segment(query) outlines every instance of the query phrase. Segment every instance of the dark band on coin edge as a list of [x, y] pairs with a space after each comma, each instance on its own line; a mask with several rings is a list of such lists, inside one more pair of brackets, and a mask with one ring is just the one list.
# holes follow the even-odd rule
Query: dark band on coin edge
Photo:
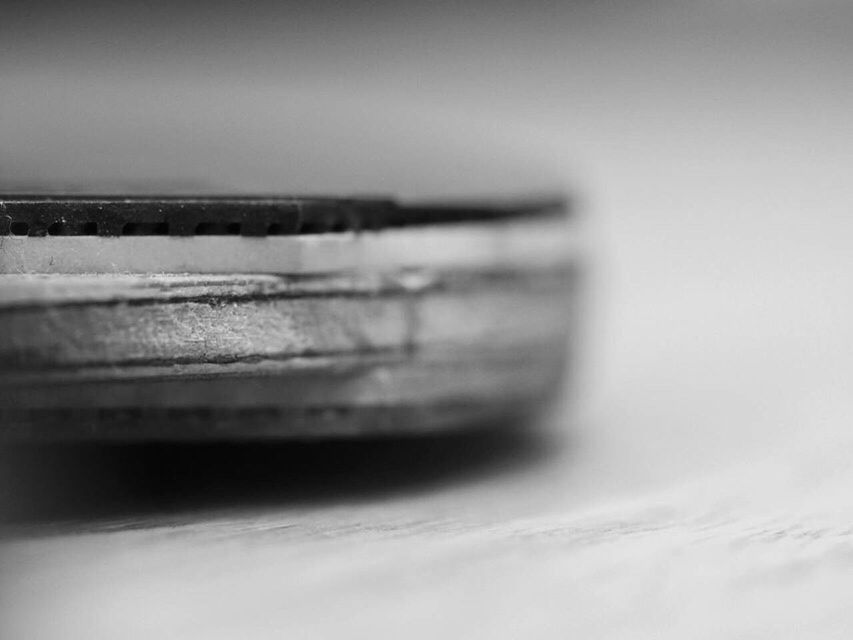
[[569, 202], [563, 197], [542, 197], [494, 203], [441, 203], [403, 204], [391, 199], [295, 197], [125, 197], [0, 195], [0, 235], [14, 235], [35, 238], [49, 236], [176, 236], [215, 235], [257, 237], [379, 230], [387, 228], [495, 221], [567, 213]]

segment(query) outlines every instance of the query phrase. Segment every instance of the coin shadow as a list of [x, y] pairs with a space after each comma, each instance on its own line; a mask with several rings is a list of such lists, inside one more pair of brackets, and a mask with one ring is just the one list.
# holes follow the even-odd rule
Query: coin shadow
[[121, 527], [135, 527], [201, 519], [205, 514], [300, 505], [328, 505], [376, 500], [395, 495], [408, 495], [510, 474], [543, 463], [557, 452], [554, 435], [541, 427], [512, 420], [456, 434], [424, 435], [418, 437], [359, 439], [320, 442], [172, 443], [124, 444], [8, 445], [0, 448], [0, 536], [13, 537]]

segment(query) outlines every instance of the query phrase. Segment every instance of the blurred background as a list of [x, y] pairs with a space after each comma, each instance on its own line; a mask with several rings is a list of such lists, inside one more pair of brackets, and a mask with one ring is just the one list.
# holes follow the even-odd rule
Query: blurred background
[[[623, 2], [121, 3], [4, 3], [0, 25], [0, 181], [5, 189], [146, 190], [153, 184], [215, 192], [388, 193], [410, 198], [567, 190], [577, 196], [588, 248], [582, 338], [572, 390], [553, 426], [573, 435], [557, 456], [523, 476], [492, 485], [525, 497], [496, 499], [501, 516], [481, 515], [482, 494], [453, 501], [452, 517], [468, 523], [495, 523], [545, 503], [534, 517], [570, 519], [585, 509], [615, 509], [605, 520], [620, 520], [622, 499], [666, 506], [699, 519], [723, 511], [722, 521], [777, 508], [799, 523], [807, 512], [835, 536], [827, 546], [776, 550], [754, 564], [665, 540], [654, 552], [684, 558], [651, 599], [633, 606], [647, 570], [645, 548], [628, 551], [617, 568], [591, 556], [575, 557], [563, 570], [596, 581], [608, 569], [625, 578], [612, 603], [606, 589], [594, 596], [531, 569], [521, 595], [558, 621], [564, 605], [538, 596], [536, 585], [560, 588], [587, 605], [580, 629], [613, 631], [604, 612], [621, 611], [625, 625], [685, 603], [673, 594], [689, 593], [701, 601], [671, 626], [685, 632], [703, 613], [723, 631], [768, 631], [750, 616], [773, 615], [731, 585], [768, 566], [779, 570], [764, 584], [782, 610], [776, 623], [808, 620], [812, 631], [840, 633], [851, 622], [842, 605], [851, 572], [851, 394], [853, 310], [853, 180], [853, 5], [844, 1], [734, 0], [687, 2]], [[407, 611], [429, 616], [413, 602], [440, 602], [451, 609], [433, 631], [459, 631], [475, 615], [428, 590], [479, 585], [479, 571], [455, 568], [411, 588]], [[432, 493], [333, 518], [447, 518], [447, 495]], [[404, 582], [365, 569], [353, 579], [377, 578], [391, 594]], [[505, 613], [491, 629], [533, 631], [521, 613], [508, 627]], [[339, 585], [328, 606], [352, 614], [342, 600], [353, 593]], [[753, 528], [772, 532], [774, 511]], [[311, 512], [317, 527], [328, 517]], [[377, 629], [362, 620], [356, 631]], [[315, 583], [313, 596], [329, 595]]]

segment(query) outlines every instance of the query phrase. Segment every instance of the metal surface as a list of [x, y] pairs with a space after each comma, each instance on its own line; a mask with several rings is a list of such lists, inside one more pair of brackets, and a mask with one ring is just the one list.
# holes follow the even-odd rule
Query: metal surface
[[[532, 411], [548, 398], [563, 371], [578, 255], [566, 222], [547, 204], [534, 215], [526, 208], [497, 207], [488, 222], [482, 209], [447, 208], [456, 218], [435, 225], [401, 219], [408, 229], [306, 233], [304, 226], [290, 237], [88, 237], [32, 233], [2, 237], [0, 249], [0, 330], [6, 339], [0, 347], [0, 438], [11, 440], [159, 440], [316, 437], [414, 433], [462, 428]], [[19, 217], [24, 210], [44, 229], [48, 200], [33, 200], [29, 211], [20, 199], [6, 209]], [[81, 198], [66, 228], [81, 232], [96, 201]], [[235, 200], [220, 200], [212, 210], [219, 230], [239, 210]], [[116, 217], [125, 225], [162, 223], [142, 220], [149, 212], [138, 202]], [[168, 217], [182, 208], [176, 199], [155, 214]], [[251, 213], [261, 201], [244, 201]], [[466, 210], [473, 220], [457, 217]]]

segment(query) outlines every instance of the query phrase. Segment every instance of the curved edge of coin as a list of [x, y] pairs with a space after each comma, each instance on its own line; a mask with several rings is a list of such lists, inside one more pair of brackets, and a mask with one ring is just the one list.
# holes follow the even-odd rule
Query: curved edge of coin
[[[354, 276], [302, 279], [278, 276], [92, 276], [101, 286], [88, 288], [89, 279], [76, 276], [3, 276], [0, 285], [17, 283], [16, 300], [0, 306], [0, 329], [8, 339], [0, 349], [0, 392], [4, 398], [0, 419], [0, 440], [76, 439], [144, 438], [147, 423], [151, 439], [198, 437], [198, 415], [210, 418], [209, 438], [312, 437], [392, 432], [391, 416], [408, 416], [396, 425], [396, 434], [465, 426], [465, 415], [492, 413], [494, 406], [532, 407], [546, 399], [562, 375], [571, 314], [572, 268], [542, 272], [422, 272], [363, 279]], [[330, 414], [345, 417], [337, 427], [326, 419]], [[442, 419], [429, 418], [431, 406]], [[239, 415], [248, 422], [240, 431]]]

